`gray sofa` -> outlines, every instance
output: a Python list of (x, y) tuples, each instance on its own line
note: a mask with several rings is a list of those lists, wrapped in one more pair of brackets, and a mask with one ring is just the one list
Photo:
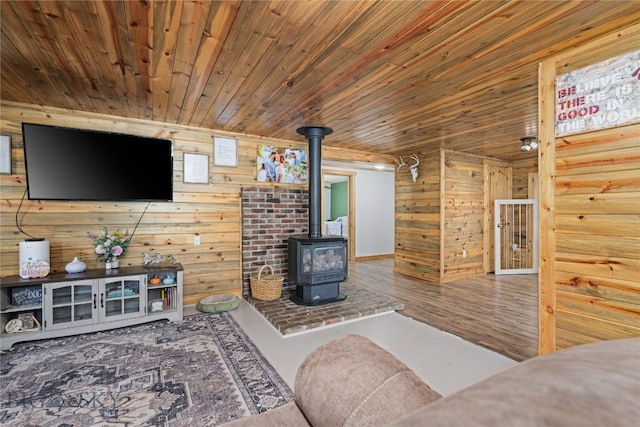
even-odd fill
[(252, 426), (327, 426), (456, 426), (632, 426), (640, 426), (640, 337), (589, 344), (530, 359), (447, 397), (441, 397), (405, 365), (388, 352), (366, 338), (356, 335), (349, 335), (326, 344), (313, 351), (298, 369), (294, 385), (295, 401), (261, 414), (227, 423), (225, 427)]

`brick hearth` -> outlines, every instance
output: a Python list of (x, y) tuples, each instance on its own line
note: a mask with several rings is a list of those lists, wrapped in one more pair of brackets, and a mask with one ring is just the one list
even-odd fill
[(298, 305), (288, 299), (294, 290), (285, 290), (279, 299), (272, 301), (261, 301), (246, 295), (246, 300), (260, 312), (278, 331), (284, 335), (306, 331), (311, 329), (343, 322), (386, 312), (404, 309), (404, 304), (387, 296), (375, 293), (346, 281), (340, 284), (341, 293), (347, 296), (346, 301), (317, 306), (306, 306)]

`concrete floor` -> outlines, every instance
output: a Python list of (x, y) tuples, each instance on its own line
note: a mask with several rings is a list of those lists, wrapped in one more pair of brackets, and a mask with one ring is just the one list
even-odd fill
[[(231, 312), (232, 316), (285, 381), (293, 390), (296, 371), (303, 360), (312, 350), (333, 339), (349, 334), (359, 334), (367, 337), (396, 356), (412, 369), (435, 390), (446, 396), (516, 364), (513, 360), (444, 332), (394, 312), (384, 313), (284, 336), (272, 325), (252, 306), (243, 300), (238, 309)], [(185, 313), (194, 312), (194, 308), (186, 308)]]

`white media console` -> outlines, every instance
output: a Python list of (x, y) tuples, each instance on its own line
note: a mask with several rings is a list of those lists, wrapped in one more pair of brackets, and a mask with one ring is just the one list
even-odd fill
[(10, 276), (0, 279), (0, 348), (7, 351), (14, 343), (113, 329), (161, 319), (181, 320), (183, 315), (183, 267), (179, 264), (162, 267), (126, 267), (110, 270), (100, 269), (88, 270), (82, 273), (52, 273), (43, 278), (24, 279), (19, 276)]

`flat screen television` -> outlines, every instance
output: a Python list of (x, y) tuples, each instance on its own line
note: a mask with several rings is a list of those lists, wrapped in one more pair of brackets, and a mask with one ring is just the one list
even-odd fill
[(28, 196), (29, 200), (106, 201), (171, 201), (173, 193), (173, 161), (172, 140), (155, 138), (24, 123), (22, 125)]

